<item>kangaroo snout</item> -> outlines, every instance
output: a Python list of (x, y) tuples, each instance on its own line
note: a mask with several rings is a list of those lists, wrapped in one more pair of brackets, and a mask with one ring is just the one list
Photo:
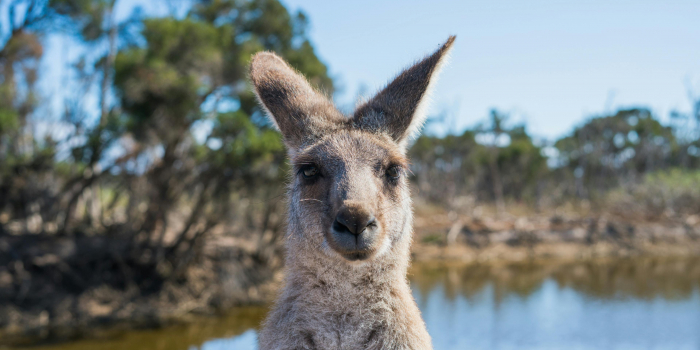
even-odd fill
[(333, 230), (340, 233), (350, 233), (354, 235), (362, 234), (367, 228), (372, 229), (376, 224), (376, 220), (373, 214), (367, 210), (362, 208), (344, 206), (338, 213), (333, 224)]
[(342, 206), (338, 211), (330, 230), (331, 232), (329, 242), (332, 248), (349, 260), (363, 260), (369, 257), (377, 240), (377, 234), (379, 229), (378, 224), (373, 212), (364, 206), (356, 204), (348, 204)]

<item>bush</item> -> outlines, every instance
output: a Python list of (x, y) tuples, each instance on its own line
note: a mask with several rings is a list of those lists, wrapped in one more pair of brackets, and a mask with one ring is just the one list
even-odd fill
[(645, 175), (642, 180), (629, 186), (619, 188), (610, 192), (607, 198), (608, 205), (617, 213), (629, 217), (643, 217), (649, 219), (658, 219), (664, 217), (681, 217), (700, 213), (700, 171), (675, 168), (670, 170), (658, 171)]

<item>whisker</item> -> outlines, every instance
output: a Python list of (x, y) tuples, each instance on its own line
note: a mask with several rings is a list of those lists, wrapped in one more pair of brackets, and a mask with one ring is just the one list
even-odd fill
[(310, 198), (306, 198), (308, 199), (302, 199), (298, 202), (309, 201), (315, 201), (319, 202), (323, 204), (323, 201), (316, 199)]

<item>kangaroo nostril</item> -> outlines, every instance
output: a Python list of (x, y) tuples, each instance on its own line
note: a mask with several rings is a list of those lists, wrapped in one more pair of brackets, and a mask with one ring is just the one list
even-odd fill
[(368, 227), (376, 227), (377, 223), (376, 222), (376, 218), (373, 216), (371, 216), (368, 220), (365, 226)]
[(353, 233), (348, 226), (339, 220), (339, 218), (336, 218), (333, 224), (333, 230), (334, 230), (338, 232), (345, 233), (343, 232)]
[(374, 216), (368, 216), (370, 217), (359, 218), (361, 219), (357, 221), (357, 230), (358, 234), (363, 232), (368, 228), (372, 228), (376, 226), (376, 220)]

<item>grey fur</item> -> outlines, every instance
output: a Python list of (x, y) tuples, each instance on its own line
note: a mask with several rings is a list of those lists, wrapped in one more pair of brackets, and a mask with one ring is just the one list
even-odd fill
[[(412, 237), (412, 206), (405, 172), (407, 168), (406, 140), (422, 122), (418, 112), (437, 70), (453, 43), (453, 36), (438, 51), (403, 72), (373, 99), (358, 108), (352, 117), (345, 117), (322, 95), (311, 88), (305, 79), (273, 53), (256, 54), (251, 64), (250, 76), (260, 101), (282, 132), (294, 170), (289, 190), (289, 222), (286, 239), (286, 274), (284, 287), (260, 334), (260, 349), (432, 349), (431, 341), (411, 293), (406, 277)], [(333, 223), (341, 209), (351, 213), (365, 213), (376, 217), (375, 227), (360, 233), (367, 243), (359, 260), (351, 259), (337, 244)], [(303, 177), (303, 168), (314, 165), (319, 174), (311, 179)], [(398, 177), (388, 176), (390, 168), (401, 169)]]

